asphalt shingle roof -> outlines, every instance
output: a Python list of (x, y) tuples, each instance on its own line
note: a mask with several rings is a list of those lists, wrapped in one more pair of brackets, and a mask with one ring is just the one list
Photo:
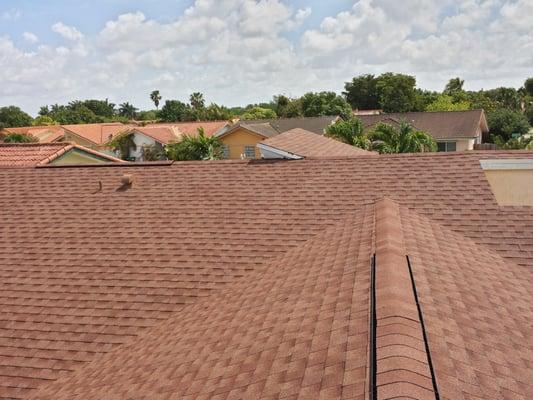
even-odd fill
[[(200, 399), (204, 398), (325, 399), (362, 399), (369, 389), (370, 299), (372, 254), (376, 253), (376, 373), (378, 398), (435, 398), (431, 376), (433, 370), (441, 399), (477, 398), (531, 398), (533, 354), (530, 319), (533, 314), (533, 210), (529, 207), (499, 207), (478, 162), (484, 158), (533, 157), (533, 152), (471, 152), (465, 153), (371, 156), (337, 159), (196, 162), (150, 165), (0, 170), (0, 304), (0, 398), (79, 399), (112, 398)], [(133, 184), (124, 188), (122, 176), (131, 175)], [(416, 290), (411, 283), (408, 254)]]

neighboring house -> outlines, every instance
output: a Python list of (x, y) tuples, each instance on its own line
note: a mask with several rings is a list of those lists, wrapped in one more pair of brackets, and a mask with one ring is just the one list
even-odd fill
[(163, 151), (166, 145), (171, 142), (179, 140), (181, 134), (175, 127), (167, 126), (147, 126), (145, 127), (136, 127), (127, 133), (133, 133), (133, 140), (135, 144), (135, 149), (131, 149), (130, 152), (129, 157), (133, 159), (132, 161), (143, 161), (143, 148), (154, 146), (156, 150)]
[(276, 119), (246, 120), (239, 121), (234, 124), (227, 127), (215, 134), (221, 139), (225, 146), (224, 150), (226, 158), (234, 159), (247, 158), (260, 158), (261, 154), (257, 146), (259, 142), (283, 132), (296, 128), (300, 128), (320, 135), (324, 134), (327, 127), (336, 121), (339, 118), (335, 116), (323, 116), (321, 117), (281, 118)]
[(5, 128), (2, 130), (4, 134), (15, 133), (28, 135), (32, 136), (42, 143), (50, 143), (59, 141), (63, 140), (65, 130), (62, 126), (58, 125), (50, 125), (46, 126), (35, 126), (25, 127)]
[[(493, 160), (527, 166), (533, 151), (397, 154), (330, 159), (182, 162), (135, 165), (0, 169), (0, 301), (2, 305), (0, 397), (49, 400), (97, 399), (451, 399), (533, 399), (533, 240), (533, 206), (501, 206), (480, 164)], [(493, 168), (512, 167), (493, 163)]]
[(438, 147), (438, 151), (456, 151), (473, 150), (475, 144), (479, 144), (486, 140), (488, 136), (489, 129), (485, 115), (484, 110), (469, 110), (467, 111), (418, 112), (402, 113), (388, 113), (372, 115), (366, 115), (360, 114), (356, 116), (361, 119), (367, 131), (373, 129), (379, 122), (388, 123), (394, 123), (398, 124), (402, 121), (406, 121), (415, 127), (428, 133), (437, 141)]
[(112, 123), (81, 124), (65, 125), (61, 125), (65, 130), (63, 140), (73, 142), (89, 148), (110, 151), (106, 148), (106, 144), (115, 137), (120, 134), (126, 132), (131, 129), (131, 126), (118, 122)]
[(76, 144), (65, 142), (59, 143), (0, 143), (0, 168), (21, 167), (30, 167), (46, 165), (76, 165), (99, 164), (113, 162), (125, 162), (119, 159)]
[(356, 157), (364, 155), (376, 155), (377, 153), (358, 148), (328, 137), (307, 131), (303, 129), (295, 128), (264, 140), (257, 145), (261, 153), (262, 158), (268, 159), (273, 158), (295, 159), (310, 158)]

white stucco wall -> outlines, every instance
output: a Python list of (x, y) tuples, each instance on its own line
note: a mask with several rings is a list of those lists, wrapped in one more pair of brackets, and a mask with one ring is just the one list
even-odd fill
[(475, 139), (462, 139), (460, 140), (456, 140), (456, 151), (460, 151), (473, 150), (474, 148)]
[(137, 161), (142, 161), (142, 147), (144, 146), (155, 145), (156, 141), (153, 139), (137, 132), (134, 132), (133, 139), (136, 145), (136, 150), (131, 150), (130, 154), (131, 156), (136, 158)]

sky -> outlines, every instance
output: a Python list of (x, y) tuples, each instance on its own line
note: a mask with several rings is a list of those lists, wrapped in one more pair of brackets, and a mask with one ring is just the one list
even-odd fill
[(506, 86), (520, 87), (527, 77), (533, 75), (533, 0), (312, 0), (188, 0), (0, 0), (0, 106), (16, 105), (35, 116), (41, 105), (91, 98), (106, 99), (118, 104), (127, 100), (142, 109), (154, 108), (148, 95), (152, 90), (159, 89), (163, 99), (187, 100), (190, 92), (201, 91), (207, 101), (233, 106), (270, 100), (276, 94), (298, 96), (309, 91), (333, 90), (340, 93), (345, 82), (360, 74), (378, 74), (389, 71), (416, 75), (418, 87), (440, 91), (451, 77), (461, 76), (468, 90)]

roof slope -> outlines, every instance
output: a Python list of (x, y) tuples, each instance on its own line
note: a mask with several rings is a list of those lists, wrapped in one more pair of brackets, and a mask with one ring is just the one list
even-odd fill
[(334, 139), (319, 135), (299, 128), (295, 128), (265, 140), (260, 143), (260, 145), (290, 153), (294, 155), (308, 158), (341, 157), (350, 157), (374, 154), (374, 153), (343, 143)]
[(336, 116), (320, 116), (318, 117), (307, 117), (285, 118), (250, 120), (242, 120), (230, 126), (228, 130), (218, 133), (221, 135), (238, 127), (243, 126), (247, 129), (255, 131), (265, 137), (271, 137), (278, 133), (280, 133), (297, 128), (303, 129), (320, 135), (324, 134), (326, 127), (333, 123), (338, 117)]
[[(40, 387), (129, 342), (150, 328), (154, 329), (170, 317), (179, 319), (180, 313), (213, 293), (249, 276), (313, 238), (379, 198), (389, 196), (415, 212), (473, 241), (452, 238), (449, 242), (478, 253), (476, 246), (484, 246), (505, 259), (505, 264), (533, 268), (533, 212), (531, 207), (498, 207), (478, 160), (486, 158), (533, 157), (533, 152), (474, 152), (412, 155), (366, 156), (348, 159), (320, 159), (285, 162), (257, 161), (184, 162), (173, 165), (20, 169), (0, 170), (0, 303), (3, 309), (0, 325), (0, 397), (25, 398)], [(447, 331), (432, 317), (432, 301), (441, 300), (443, 311), (452, 310), (456, 319), (466, 318), (458, 305), (479, 302), (475, 317), (481, 319), (487, 298), (472, 297), (453, 283), (463, 278), (472, 285), (478, 269), (469, 274), (454, 270), (454, 278), (443, 281), (419, 268), (411, 237), (404, 232), (404, 247), (412, 255), (420, 302), (424, 308), (429, 336)], [(483, 325), (477, 331), (467, 328), (460, 334), (473, 341), (494, 329), (501, 347), (507, 339), (498, 337), (508, 328)], [(507, 316), (495, 305), (498, 299), (511, 299), (507, 285), (500, 287), (493, 281), (496, 296), (491, 299), (491, 318)], [(521, 333), (529, 309), (519, 303), (514, 321), (505, 321)], [(520, 363), (512, 354), (504, 365), (529, 364), (531, 345), (524, 341)], [(451, 264), (461, 259), (452, 247), (440, 254)], [(133, 186), (122, 189), (121, 178), (126, 173), (133, 176)], [(353, 255), (348, 245), (335, 252), (341, 260), (343, 251)], [(437, 268), (432, 254), (427, 256), (429, 269)], [(526, 302), (531, 292), (518, 291)], [(455, 335), (452, 343), (468, 343)], [(435, 371), (439, 371), (438, 355), (434, 357)], [(474, 285), (473, 293), (482, 293), (483, 288)], [(480, 256), (486, 265), (490, 257)], [(431, 282), (429, 289), (423, 287), (425, 281)], [(472, 357), (467, 366), (475, 365)]]
[(119, 122), (113, 122), (111, 123), (79, 124), (62, 125), (63, 128), (72, 133), (80, 137), (98, 145), (104, 144), (110, 140), (115, 136), (127, 130), (131, 129), (130, 125), (125, 125)]
[[(375, 388), (378, 399), (408, 398), (435, 399), (437, 392), (442, 399), (476, 398), (493, 399), (509, 398), (528, 399), (533, 395), (533, 342), (529, 339), (531, 328), (529, 317), (533, 314), (532, 271), (506, 262), (499, 256), (388, 199), (384, 199), (344, 215), (344, 219), (226, 288), (176, 314), (133, 341), (43, 388), (34, 397), (41, 399), (158, 398), (187, 399), (234, 398), (277, 399), (285, 398), (326, 399), (362, 399)], [(372, 342), (370, 331), (370, 292), (376, 295), (376, 341)], [(375, 289), (371, 287), (371, 256), (376, 253)], [(375, 371), (369, 362), (369, 346), (377, 353)], [(517, 289), (520, 304), (503, 301), (513, 295)], [(376, 386), (369, 385), (370, 376), (376, 373)], [(482, 301), (487, 295), (492, 299), (489, 307)]]
[(163, 144), (167, 144), (171, 142), (179, 139), (180, 134), (176, 132), (176, 129), (172, 127), (164, 127), (151, 126), (147, 127), (139, 127), (132, 129), (145, 135)]
[(429, 133), (436, 139), (469, 138), (479, 137), (478, 128), (483, 132), (488, 132), (487, 124), (483, 110), (468, 110), (466, 111), (449, 111), (427, 112), (390, 113), (371, 115), (357, 115), (357, 118), (361, 119), (365, 127), (368, 129), (380, 122), (389, 123), (394, 120), (398, 123), (403, 120), (407, 121), (416, 127)]
[(47, 164), (51, 162), (69, 151), (75, 149), (98, 157), (113, 162), (124, 162), (123, 160), (77, 145), (66, 142), (58, 143), (4, 143), (0, 143), (0, 168), (21, 167), (30, 167)]
[(139, 129), (144, 128), (169, 128), (181, 134), (192, 135), (198, 135), (198, 129), (201, 128), (204, 130), (206, 136), (211, 136), (213, 135), (228, 125), (228, 121), (221, 120), (219, 121), (197, 121), (185, 122), (163, 123), (157, 123), (144, 125), (143, 127), (138, 127)]
[(5, 132), (9, 132), (25, 134), (30, 135), (38, 139), (39, 143), (49, 143), (54, 142), (63, 137), (65, 130), (62, 126), (58, 125), (50, 125), (46, 126), (33, 126), (27, 127), (5, 128)]

